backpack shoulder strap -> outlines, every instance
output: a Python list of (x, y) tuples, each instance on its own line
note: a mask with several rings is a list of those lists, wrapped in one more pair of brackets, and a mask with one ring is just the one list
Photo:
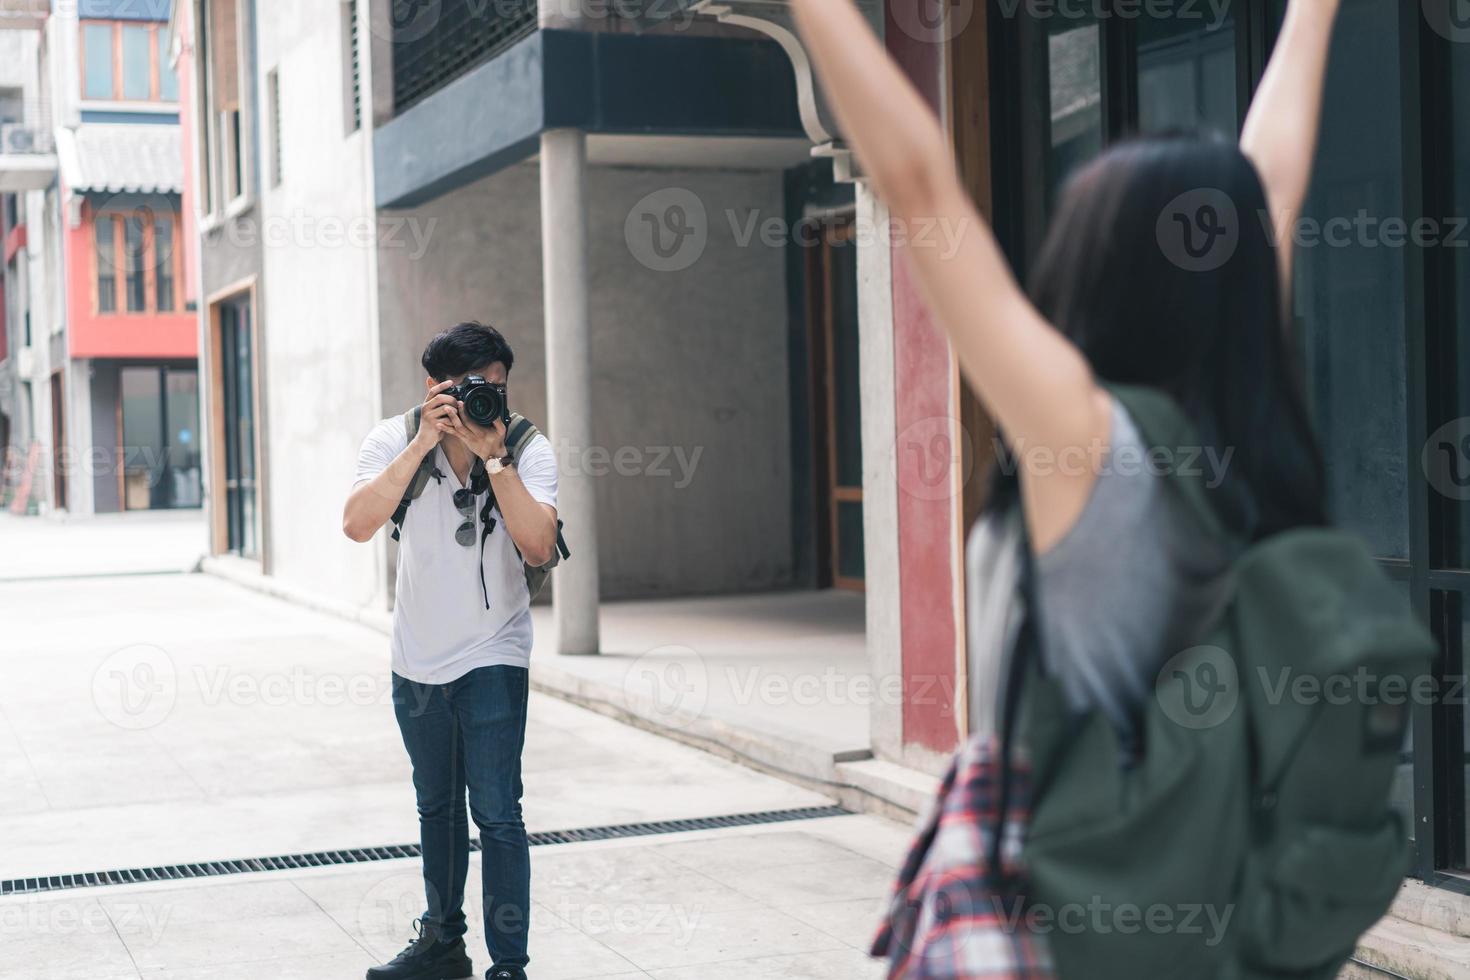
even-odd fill
[(1176, 488), (1204, 529), (1213, 535), (1222, 536), (1227, 533), (1215, 506), (1210, 499), (1207, 481), (1215, 476), (1214, 465), (1223, 461), (1206, 460), (1205, 453), (1215, 448), (1204, 446), (1194, 425), (1172, 396), (1158, 389), (1144, 386), (1106, 385), (1106, 389), (1125, 409), (1137, 428), (1149, 459), (1129, 461), (1131, 466), (1146, 465), (1151, 471), (1160, 467), (1172, 486)]
[(534, 437), (540, 434), (536, 426), (523, 416), (518, 413), (512, 413), (510, 425), (508, 426), (505, 443), (507, 452), (513, 459), (518, 458)]
[[(403, 522), (409, 507), (421, 494), (435, 471), (434, 457), (432, 453), (426, 455), (416, 471), (390, 520), (394, 528), (392, 535), (394, 541), (400, 540)], [(403, 415), (408, 442), (412, 442), (418, 431), (422, 406), (416, 406)]]

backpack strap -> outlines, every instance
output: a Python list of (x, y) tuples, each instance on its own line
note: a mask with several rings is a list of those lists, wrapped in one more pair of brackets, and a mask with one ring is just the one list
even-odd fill
[(1003, 851), (1012, 800), (1012, 789), (1018, 728), (1029, 672), (1040, 667), (1040, 637), (1037, 624), (1040, 612), (1037, 594), (1033, 547), (1021, 503), (1019, 478), (1012, 469), (1011, 475), (1001, 478), (993, 490), (998, 498), (993, 505), (1012, 508), (1018, 512), (1019, 536), (1019, 565), (1018, 592), (1023, 605), (1022, 616), (1004, 677), (1003, 698), (999, 721), (999, 781), (992, 834), (987, 860), (994, 880), (1003, 886), (1010, 884), (1003, 880)]
[(507, 454), (513, 459), (518, 458), (534, 437), (540, 434), (536, 426), (523, 416), (518, 413), (512, 413), (510, 424), (507, 428), (505, 443)]
[[(395, 511), (390, 519), (393, 526), (392, 539), (396, 541), (400, 540), (402, 527), (409, 507), (422, 494), (430, 478), (442, 479), (442, 474), (438, 471), (434, 461), (434, 453), (428, 453), (422, 460), (409, 483)], [(419, 428), (422, 409), (420, 404), (403, 415), (408, 442), (413, 442)]]
[(1160, 459), (1166, 467), (1170, 485), (1176, 488), (1194, 516), (1210, 534), (1219, 537), (1227, 533), (1216, 506), (1210, 498), (1211, 488), (1206, 485), (1208, 477), (1203, 454), (1207, 449), (1191, 421), (1173, 397), (1160, 389), (1143, 386), (1105, 385), (1106, 389), (1127, 411), (1137, 428), (1147, 451), (1161, 453)]
[[(541, 434), (535, 425), (519, 413), (512, 413), (511, 422), (506, 434), (506, 447), (508, 455), (514, 460), (520, 457), (525, 449), (535, 437)], [(557, 528), (556, 549), (559, 555), (553, 555), (552, 561), (541, 567), (548, 570), (556, 566), (562, 560), (570, 559), (571, 555), (562, 532), (562, 522), (558, 519)]]

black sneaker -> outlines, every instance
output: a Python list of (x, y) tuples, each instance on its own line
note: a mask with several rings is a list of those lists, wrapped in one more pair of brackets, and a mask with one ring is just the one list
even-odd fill
[(527, 980), (527, 976), (524, 970), (518, 967), (503, 967), (493, 967), (486, 975), (486, 980)]
[(426, 929), (422, 920), (414, 920), (416, 938), (401, 953), (388, 963), (370, 968), (366, 974), (366, 980), (462, 980), (473, 976), (474, 972), (462, 938), (441, 942), (432, 930)]

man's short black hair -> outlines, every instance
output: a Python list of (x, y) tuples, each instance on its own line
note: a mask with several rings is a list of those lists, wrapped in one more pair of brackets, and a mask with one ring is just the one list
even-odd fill
[(498, 362), (503, 364), (508, 374), (513, 365), (514, 355), (503, 335), (493, 327), (474, 321), (466, 321), (438, 334), (426, 345), (420, 362), (428, 376), (440, 381)]

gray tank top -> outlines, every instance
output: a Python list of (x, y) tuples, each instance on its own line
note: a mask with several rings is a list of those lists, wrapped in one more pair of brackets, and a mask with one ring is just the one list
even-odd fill
[[(1038, 623), (1045, 664), (1071, 707), (1079, 713), (1102, 710), (1126, 739), (1134, 734), (1138, 711), (1153, 689), (1157, 672), (1173, 655), (1188, 647), (1215, 616), (1227, 594), (1232, 548), (1203, 534), (1184, 501), (1168, 488), (1167, 478), (1143, 464), (1147, 454), (1138, 429), (1125, 408), (1114, 400), (1109, 453), (1074, 528), (1035, 562), (1035, 584), (1042, 611)], [(972, 735), (996, 730), (1002, 679), (1023, 610), (1018, 594), (1020, 531), (1020, 511), (983, 518), (967, 543), (968, 697)]]

